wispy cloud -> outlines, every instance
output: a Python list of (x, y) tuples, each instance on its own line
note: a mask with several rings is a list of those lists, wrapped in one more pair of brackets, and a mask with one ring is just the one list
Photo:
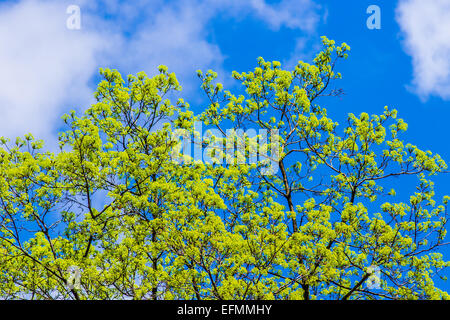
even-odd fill
[[(286, 0), (274, 5), (269, 5), (263, 0), (252, 0), (248, 2), (250, 7), (258, 17), (267, 22), (273, 29), (279, 29), (282, 25), (292, 29), (298, 29), (311, 32), (315, 30), (317, 24), (321, 18), (320, 12), (321, 10), (321, 6), (310, 0)], [(240, 3), (246, 3), (244, 0)]]
[(438, 96), (446, 100), (450, 100), (450, 2), (447, 0), (400, 0), (396, 12), (396, 19), (399, 24), (404, 37), (404, 46), (408, 54), (412, 57), (414, 76), (412, 81), (413, 89), (422, 99), (426, 99), (431, 95)]

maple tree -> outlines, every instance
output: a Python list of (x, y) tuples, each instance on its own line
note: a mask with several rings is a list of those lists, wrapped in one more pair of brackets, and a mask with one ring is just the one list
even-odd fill
[[(96, 102), (79, 117), (74, 111), (64, 116), (66, 130), (60, 133), (60, 153), (46, 152), (42, 143), (30, 134), (11, 143), (2, 137), (0, 156), (0, 297), (7, 299), (376, 299), (448, 299), (448, 294), (435, 286), (434, 280), (448, 264), (439, 249), (445, 244), (448, 196), (437, 203), (431, 178), (447, 169), (445, 162), (437, 155), (400, 140), (401, 133), (407, 129), (406, 123), (387, 107), (381, 115), (350, 114), (344, 128), (328, 117), (326, 109), (319, 105), (320, 97), (340, 94), (329, 85), (342, 76), (334, 70), (338, 61), (346, 58), (350, 48), (323, 37), (324, 48), (310, 64), (300, 61), (293, 70), (284, 70), (279, 62), (267, 62), (260, 58), (254, 72), (232, 73), (245, 90), (238, 95), (224, 89), (215, 72), (198, 73), (209, 104), (202, 114), (196, 116), (184, 100), (171, 101), (174, 92), (182, 90), (175, 75), (162, 65), (154, 78), (142, 73), (123, 79), (117, 70), (101, 69), (102, 78), (95, 94)], [(174, 150), (179, 150), (180, 141), (173, 136), (179, 130), (196, 135), (194, 121), (216, 130), (199, 147), (210, 148), (211, 161), (174, 161)], [(276, 151), (275, 170), (267, 171), (267, 161), (235, 161), (261, 149), (261, 136), (240, 135), (244, 148), (225, 155), (227, 140), (239, 138), (228, 134), (227, 128), (237, 129), (250, 127), (279, 133), (263, 147)], [(417, 177), (416, 190), (408, 199), (396, 194), (395, 187), (404, 176)], [(67, 271), (72, 265), (82, 270), (78, 286), (68, 285)], [(234, 160), (222, 163), (231, 154)]]

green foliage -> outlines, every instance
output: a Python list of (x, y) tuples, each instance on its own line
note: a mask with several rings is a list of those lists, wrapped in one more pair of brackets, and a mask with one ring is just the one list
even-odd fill
[[(246, 92), (237, 96), (215, 81), (217, 74), (213, 71), (197, 73), (211, 104), (196, 118), (183, 100), (170, 101), (173, 92), (181, 89), (175, 76), (164, 65), (158, 68), (159, 74), (149, 79), (143, 72), (125, 79), (115, 70), (101, 70), (102, 79), (95, 94), (97, 101), (80, 117), (73, 112), (62, 117), (68, 128), (60, 134), (60, 153), (43, 152), (43, 143), (28, 135), (12, 144), (2, 137), (0, 154), (0, 297), (8, 299), (26, 298), (31, 299), (449, 299), (448, 294), (435, 286), (433, 281), (448, 264), (439, 252), (446, 234), (448, 196), (437, 204), (431, 177), (448, 168), (439, 156), (402, 141), (399, 137), (408, 125), (387, 107), (382, 115), (350, 114), (344, 128), (329, 118), (326, 109), (317, 104), (319, 97), (340, 95), (341, 91), (329, 89), (331, 83), (342, 76), (335, 72), (336, 62), (347, 57), (350, 48), (323, 37), (324, 48), (310, 64), (300, 61), (292, 71), (283, 70), (279, 61), (267, 62), (260, 58), (253, 72), (232, 74)], [(196, 119), (225, 133), (225, 125), (237, 128), (277, 129), (280, 134), (280, 156), (276, 164), (278, 170), (271, 175), (262, 174), (263, 164), (205, 164), (191, 161), (180, 164), (172, 160), (170, 152), (179, 146), (172, 134), (179, 128), (193, 132)], [(397, 178), (412, 176), (417, 178), (416, 191), (407, 199), (396, 195)], [(82, 269), (81, 286), (76, 288), (67, 285), (67, 269), (72, 266)], [(371, 275), (370, 266), (380, 268), (380, 289), (372, 289), (364, 283)]]

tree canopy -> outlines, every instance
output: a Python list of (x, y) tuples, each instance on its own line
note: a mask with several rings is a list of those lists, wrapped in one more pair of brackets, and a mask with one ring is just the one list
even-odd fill
[[(123, 78), (117, 70), (100, 69), (102, 79), (95, 93), (96, 102), (80, 115), (73, 111), (63, 117), (66, 128), (59, 136), (60, 152), (45, 152), (44, 144), (29, 134), (13, 143), (2, 137), (0, 154), (0, 299), (377, 299), (448, 299), (449, 295), (434, 284), (441, 271), (449, 265), (442, 253), (446, 233), (448, 197), (436, 200), (432, 178), (448, 168), (440, 156), (401, 140), (407, 124), (397, 117), (397, 111), (386, 107), (381, 115), (348, 114), (347, 123), (340, 125), (327, 116), (327, 110), (319, 103), (342, 93), (331, 85), (342, 76), (335, 69), (340, 60), (346, 59), (350, 48), (323, 37), (323, 47), (311, 64), (299, 61), (293, 70), (284, 70), (278, 61), (268, 62), (259, 57), (254, 71), (231, 74), (239, 85), (232, 91), (217, 82), (216, 72), (197, 72), (209, 104), (202, 113), (195, 115), (183, 99), (174, 98), (181, 88), (175, 75), (162, 65), (157, 76), (149, 77), (143, 72)], [(202, 161), (185, 154), (187, 144), (205, 151), (211, 161)], [(77, 285), (68, 284), (68, 269), (79, 268), (81, 276)], [(402, 183), (415, 184), (415, 190), (409, 197), (397, 191)], [(211, 130), (202, 137), (196, 130), (196, 122)], [(180, 132), (192, 138), (181, 149)], [(248, 134), (250, 128), (258, 130), (255, 136)], [(272, 137), (262, 137), (261, 132), (271, 133)], [(258, 161), (248, 161), (254, 155)]]

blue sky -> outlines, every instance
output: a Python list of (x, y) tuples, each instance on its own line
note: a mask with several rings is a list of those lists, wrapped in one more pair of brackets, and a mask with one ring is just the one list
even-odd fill
[[(215, 69), (227, 86), (234, 86), (229, 77), (232, 70), (246, 71), (255, 67), (257, 57), (261, 56), (268, 60), (277, 60), (291, 67), (299, 59), (310, 61), (320, 47), (320, 36), (324, 35), (339, 42), (347, 42), (352, 48), (350, 57), (337, 68), (344, 75), (339, 84), (346, 94), (342, 97), (323, 100), (323, 104), (334, 119), (342, 122), (348, 112), (382, 113), (385, 105), (396, 108), (410, 126), (404, 139), (424, 149), (438, 153), (450, 164), (448, 133), (448, 120), (450, 116), (450, 0), (349, 0), (345, 1), (325, 0), (248, 0), (183, 0), (179, 1), (145, 0), (126, 1), (114, 0), (2, 0), (0, 4), (0, 71), (0, 136), (14, 137), (30, 131), (40, 138), (44, 138), (52, 149), (56, 144), (56, 133), (61, 124), (60, 117), (71, 109), (84, 110), (92, 101), (92, 94), (96, 87), (98, 67), (116, 68), (124, 74), (146, 71), (149, 75), (155, 73), (158, 65), (165, 64), (179, 76), (184, 89), (183, 94), (196, 112), (201, 112), (205, 102), (194, 70)], [(74, 4), (81, 8), (81, 30), (70, 30), (66, 27), (67, 7)], [(369, 5), (378, 5), (381, 10), (381, 30), (369, 30), (365, 24), (369, 15), (365, 12)], [(450, 193), (450, 180), (448, 174), (436, 179), (437, 196)]]

